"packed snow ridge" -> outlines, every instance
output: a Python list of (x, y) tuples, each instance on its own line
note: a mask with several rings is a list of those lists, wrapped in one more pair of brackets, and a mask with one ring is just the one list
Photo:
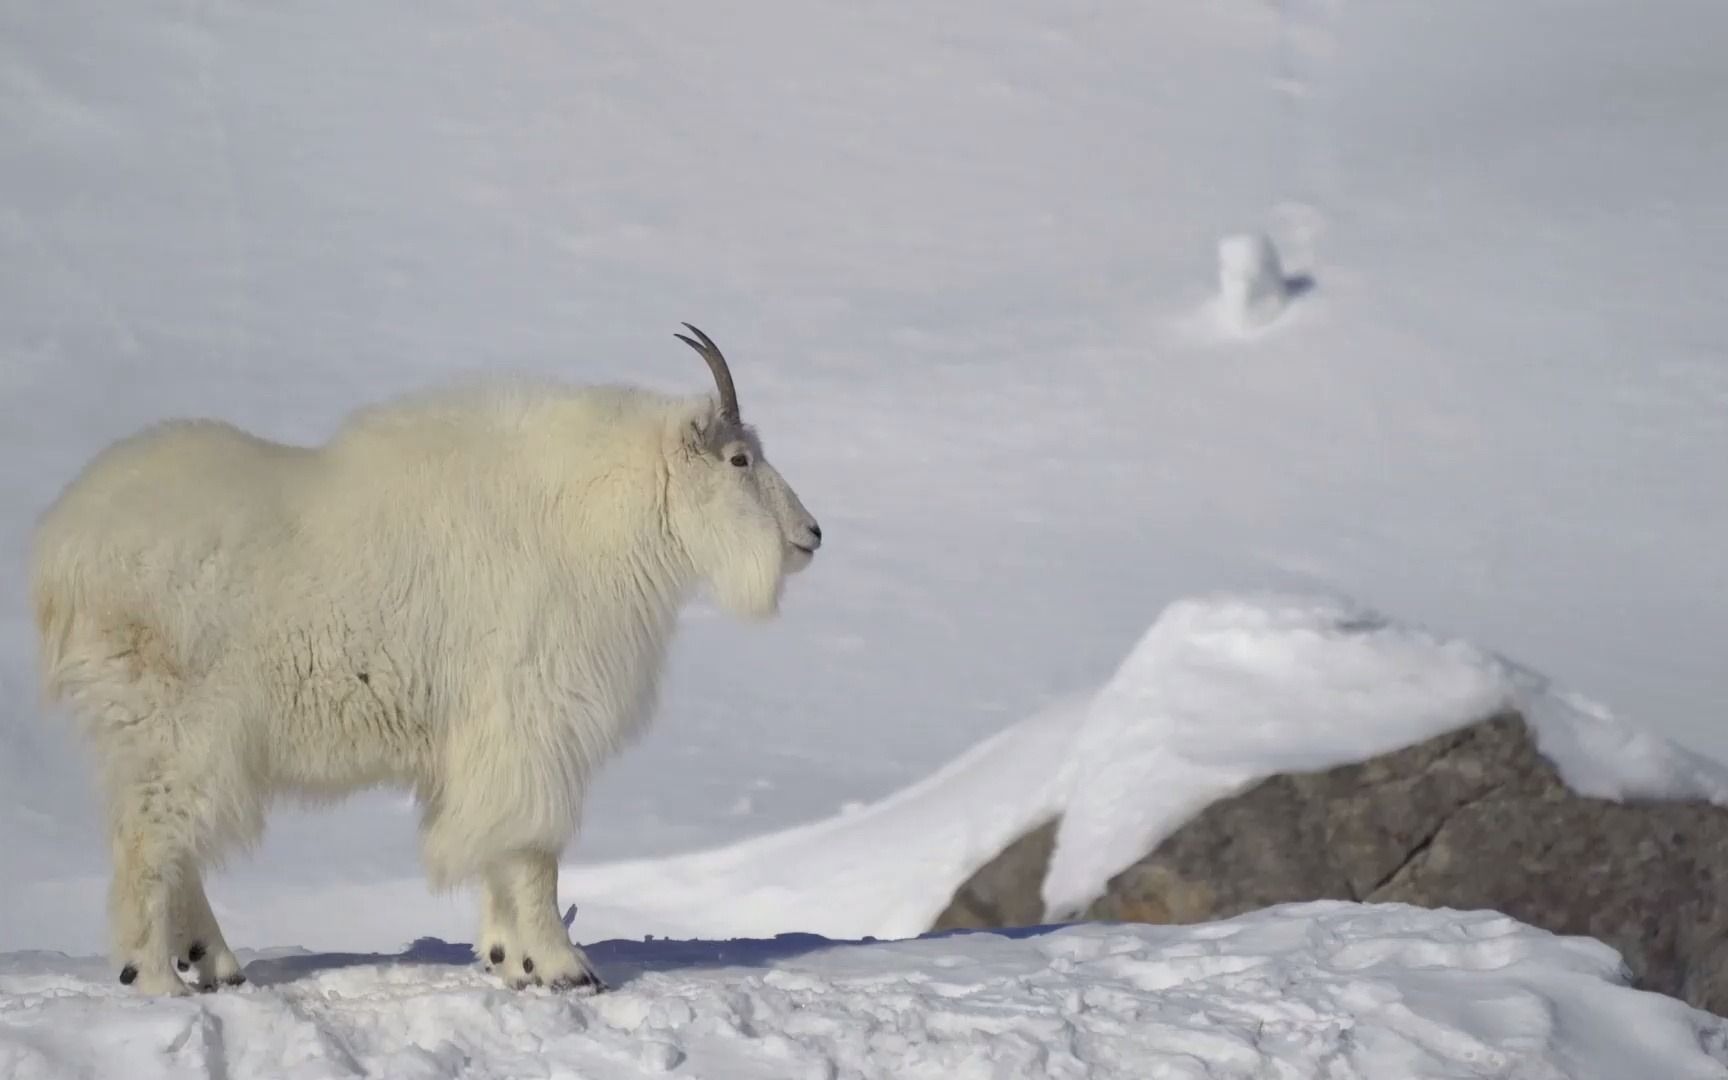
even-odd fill
[(1589, 939), (1555, 937), (1500, 915), (1327, 903), (1280, 907), (1216, 924), (1179, 927), (1089, 925), (883, 943), (839, 943), (802, 935), (752, 943), (610, 942), (591, 950), (620, 985), (597, 998), (503, 991), (470, 965), (465, 948), (426, 940), (402, 956), (282, 955), (250, 960), (253, 987), (194, 999), (138, 999), (115, 985), (102, 964), (24, 953), (0, 962), (0, 1075), (25, 1080), (79, 1076), (272, 1078), (369, 1076), (419, 1078), (708, 1076), (712, 1077), (1075, 1078), (1353, 1078), (1494, 1076), (1586, 1080), (1721, 1078), (1728, 1066), (1728, 1021), (1620, 984), (1617, 954)]

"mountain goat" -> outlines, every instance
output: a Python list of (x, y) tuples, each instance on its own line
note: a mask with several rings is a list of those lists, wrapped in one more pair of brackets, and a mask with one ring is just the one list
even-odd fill
[(261, 837), (267, 806), (278, 793), (328, 797), (379, 784), (410, 788), (421, 808), (421, 857), (435, 887), (477, 880), (483, 888), (478, 954), (512, 986), (601, 987), (599, 977), (570, 939), (557, 911), (558, 856), (575, 834), (587, 775), (647, 720), (679, 607), (703, 585), (727, 611), (752, 618), (775, 614), (786, 575), (809, 565), (823, 533), (743, 423), (727, 362), (708, 336), (686, 323), (719, 388), (717, 398), (677, 399), (629, 388), (514, 386), (443, 392), (360, 411), (321, 448), (282, 446), (216, 421), (169, 421), (101, 452), (40, 520), (30, 578), (47, 696), (68, 703), (94, 752), (107, 810), (113, 869), (109, 914), (120, 981), (156, 995), (188, 993), (177, 966), (203, 990), (244, 981), (201, 888), (201, 868)]

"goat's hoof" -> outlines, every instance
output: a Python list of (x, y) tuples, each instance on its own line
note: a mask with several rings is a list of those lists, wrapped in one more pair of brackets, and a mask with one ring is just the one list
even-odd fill
[(226, 977), (221, 980), (222, 984), (229, 987), (237, 987), (245, 985), (247, 981), (246, 977), (241, 973), (237, 972)]
[(562, 992), (579, 992), (585, 994), (597, 994), (606, 992), (609, 988), (601, 979), (591, 973), (585, 972), (579, 975), (558, 977), (549, 984), (551, 990)]
[(537, 976), (523, 977), (510, 980), (508, 985), (512, 990), (523, 991), (527, 989), (531, 986), (536, 987), (542, 986), (543, 982), (541, 978)]
[(191, 971), (194, 965), (199, 965), (208, 953), (203, 942), (193, 941), (188, 947), (183, 955), (176, 957), (175, 964), (178, 971), (183, 974)]
[(165, 964), (158, 970), (144, 969), (130, 963), (123, 966), (119, 974), (119, 982), (146, 996), (188, 996), (193, 990), (174, 973), (171, 966)]
[(217, 984), (213, 981), (201, 981), (196, 988), (199, 994), (205, 994), (214, 993), (217, 989)]

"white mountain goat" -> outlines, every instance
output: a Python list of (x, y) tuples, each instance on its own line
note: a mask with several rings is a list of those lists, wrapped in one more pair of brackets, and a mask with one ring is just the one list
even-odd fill
[(576, 831), (587, 775), (651, 715), (664, 656), (681, 604), (702, 585), (736, 615), (767, 618), (776, 612), (785, 576), (809, 565), (823, 533), (743, 423), (727, 363), (711, 339), (686, 323), (718, 386), (718, 398), (675, 399), (629, 388), (511, 387), (443, 393), (360, 411), (322, 448), (291, 448), (213, 421), (168, 422), (114, 445), (97, 457), (41, 519), (31, 578), (46, 690), (77, 716), (98, 761), (115, 863), (109, 910), (120, 981), (152, 994), (188, 993), (177, 966), (203, 990), (244, 981), (201, 888), (200, 869), (261, 837), (266, 809), (278, 793), (328, 797), (377, 784), (411, 788), (422, 808), (422, 859), (434, 887), (478, 879), (484, 889), (478, 953), (513, 986), (602, 987), (598, 975), (570, 940), (557, 910), (557, 859)]

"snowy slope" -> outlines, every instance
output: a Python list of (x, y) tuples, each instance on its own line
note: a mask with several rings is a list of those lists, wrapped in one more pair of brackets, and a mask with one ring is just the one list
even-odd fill
[[(0, 4), (0, 947), (98, 948), (102, 848), (81, 763), (36, 706), (21, 568), (32, 518), (90, 452), (164, 414), (214, 413), (286, 439), (321, 439), (352, 404), (468, 371), (516, 369), (700, 390), (704, 377), (669, 331), (689, 317), (725, 344), (772, 451), (832, 537), (776, 627), (746, 629), (696, 611), (674, 660), (662, 725), (602, 781), (579, 857), (602, 860), (716, 848), (886, 796), (1017, 719), (1103, 680), (1154, 611), (1200, 589), (1273, 586), (1343, 592), (1484, 643), (1719, 757), (1728, 756), (1720, 703), (1728, 690), (1728, 318), (1724, 318), (1728, 89), (1718, 57), (1728, 13), (1718, 0), (1496, 4), (1488, 0), (1095, 5), (758, 3), (746, 7), (412, 4), (221, 5), (23, 2)], [(216, 885), (217, 902), (260, 919), (237, 938), (314, 945), (410, 932), (364, 901), (333, 909), (322, 901), (413, 880), (412, 810), (381, 794), (317, 815), (282, 814), (262, 852)], [(1315, 287), (1267, 334), (1222, 338), (1203, 318), (1219, 236), (1267, 227)], [(464, 904), (421, 901), (428, 920), (464, 934)]]
[(1001, 1078), (1327, 1078), (1333, 1080), (1516, 1077), (1531, 1080), (1715, 1080), (1728, 1075), (1728, 1021), (1619, 984), (1619, 957), (1595, 941), (1553, 937), (1497, 915), (1327, 903), (1277, 908), (1222, 923), (1193, 927), (1093, 926), (862, 945), (797, 935), (771, 941), (606, 943), (594, 951), (622, 985), (590, 999), (501, 991), (473, 968), (462, 947), (427, 940), (400, 957), (296, 953), (249, 961), (253, 987), (194, 999), (140, 1001), (111, 984), (102, 965), (43, 953), (0, 959), (0, 1074), (18, 1080), (83, 1076), (257, 1078), (380, 1076), (395, 1078), (583, 1077), (607, 1080), (673, 1074), (723, 1078)]

